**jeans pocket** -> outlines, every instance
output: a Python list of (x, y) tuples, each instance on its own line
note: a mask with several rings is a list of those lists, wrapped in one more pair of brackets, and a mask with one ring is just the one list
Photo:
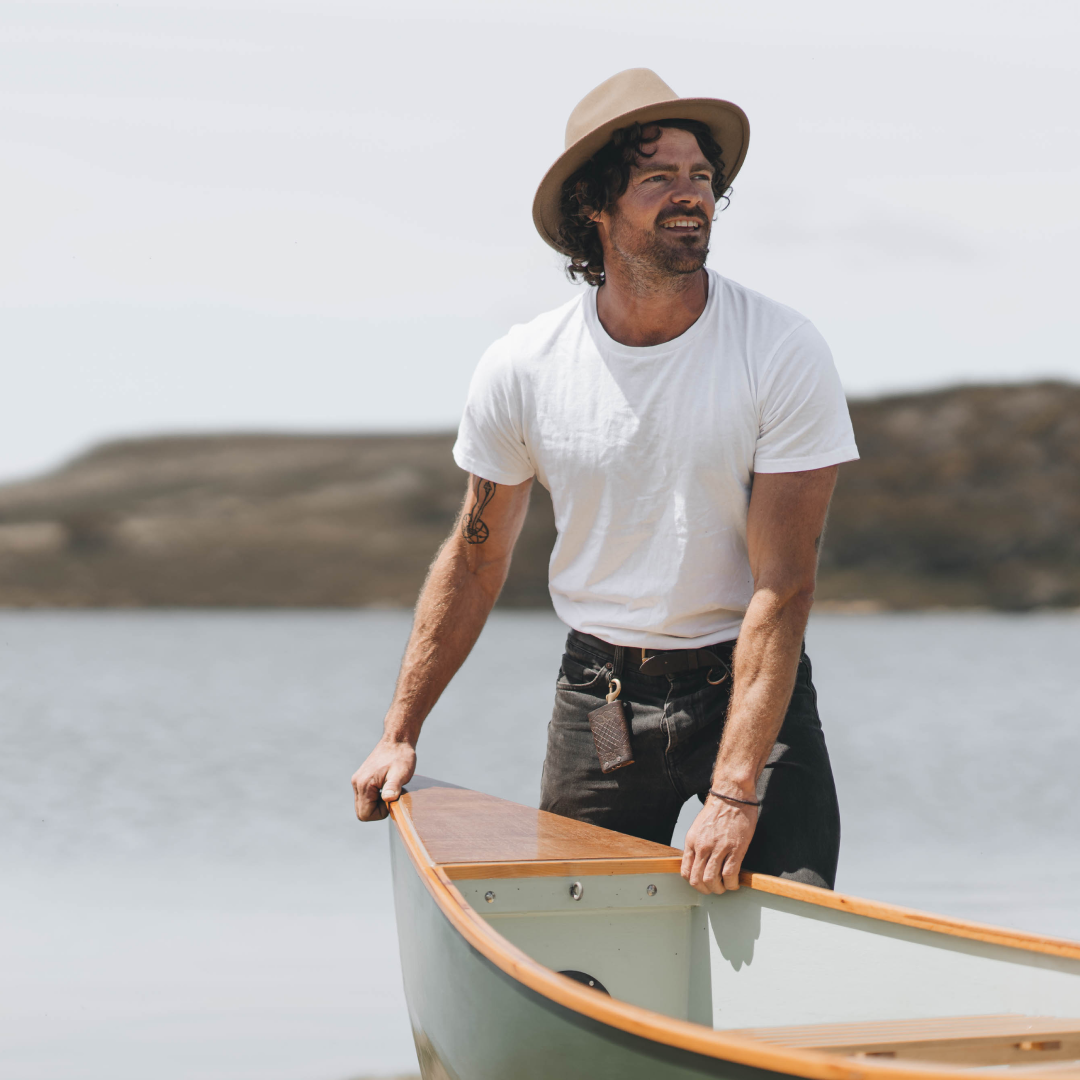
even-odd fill
[(564, 653), (556, 684), (557, 690), (588, 693), (600, 685), (605, 685), (610, 678), (612, 669), (610, 664), (601, 664), (597, 661), (584, 661), (573, 654)]

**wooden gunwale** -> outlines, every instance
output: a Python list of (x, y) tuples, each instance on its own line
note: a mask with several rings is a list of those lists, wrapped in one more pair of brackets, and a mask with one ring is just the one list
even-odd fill
[[(499, 934), (469, 905), (444, 868), (432, 861), (415, 829), (408, 807), (400, 800), (389, 804), (390, 815), (419, 876), (438, 907), (465, 941), (498, 968), (534, 992), (581, 1015), (639, 1037), (713, 1058), (814, 1080), (973, 1080), (970, 1069), (949, 1069), (921, 1063), (890, 1063), (851, 1059), (821, 1051), (780, 1046), (683, 1021), (598, 994), (538, 963)], [(956, 920), (833, 893), (818, 888), (758, 874), (742, 874), (739, 881), (750, 888), (900, 924), (1057, 955), (1080, 958), (1080, 944)], [(1045, 1080), (1044, 1068), (1009, 1068), (1009, 1077)]]
[(863, 899), (800, 883), (761, 874), (742, 873), (739, 882), (756, 890), (879, 920), (958, 937), (1072, 959), (1080, 959), (1080, 943), (1076, 942), (929, 913), (881, 902)]

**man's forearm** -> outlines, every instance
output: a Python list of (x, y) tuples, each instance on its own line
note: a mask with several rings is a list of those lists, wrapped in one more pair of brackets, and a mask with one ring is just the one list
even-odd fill
[(784, 599), (771, 590), (763, 589), (756, 592), (747, 610), (735, 649), (732, 698), (713, 777), (713, 789), (742, 798), (753, 799), (756, 785), (777, 737), (792, 694), (803, 637), (812, 601), (812, 593), (800, 591)]
[(708, 799), (688, 833), (681, 872), (691, 886), (706, 894), (739, 888), (739, 871), (757, 827), (756, 785), (774, 745), (790, 703), (807, 619), (812, 605), (818, 547), (836, 474), (836, 467), (797, 473), (755, 475), (747, 519), (747, 548), (756, 589), (745, 614), (735, 650), (731, 703), (711, 781), (714, 792), (731, 797)]
[(505, 580), (510, 558), (483, 561), (461, 535), (455, 534), (446, 541), (432, 565), (417, 604), (413, 628), (402, 664), (394, 696), (384, 724), (385, 738), (415, 745), (423, 722), (443, 691), (469, 654), (483, 628)]
[(441, 548), (429, 572), (417, 604), (413, 626), (391, 705), (384, 720), (384, 734), (352, 778), (358, 818), (365, 821), (381, 819), (388, 813), (387, 804), (396, 800), (416, 769), (416, 743), (426, 717), (475, 644), (505, 580), (513, 549), (527, 511), (532, 480), (507, 487), (471, 474), (468, 493), (453, 532)]

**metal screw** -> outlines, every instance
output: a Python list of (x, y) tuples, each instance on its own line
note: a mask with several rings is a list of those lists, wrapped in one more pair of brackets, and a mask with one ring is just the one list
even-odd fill
[(657, 887), (653, 884), (649, 884), (646, 890), (647, 894), (651, 897), (657, 895)]
[(486, 902), (490, 904), (494, 902), (496, 898), (496, 894), (490, 890), (485, 893), (484, 898)]
[(569, 893), (572, 899), (579, 902), (583, 895), (583, 885), (579, 882), (574, 882), (569, 889)]

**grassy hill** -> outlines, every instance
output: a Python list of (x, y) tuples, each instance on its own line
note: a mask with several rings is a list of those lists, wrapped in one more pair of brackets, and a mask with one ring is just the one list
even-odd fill
[[(451, 525), (465, 491), (465, 478), (451, 459), (452, 435), (360, 436), (229, 435), (146, 439), (105, 444), (41, 479), (0, 487), (0, 603), (11, 605), (115, 606), (312, 606), (411, 605), (428, 566)], [(555, 532), (551, 508), (545, 497), (533, 506), (502, 602), (515, 606), (546, 603), (546, 563)]]
[[(450, 459), (451, 435), (345, 436), (224, 435), (130, 440), (103, 445), (45, 476), (0, 487), (0, 604), (8, 606), (329, 606), (411, 605), (432, 557), (450, 527), (464, 492), (464, 477)], [(1080, 605), (1080, 386), (1047, 383), (1007, 387), (970, 387), (851, 403), (863, 461), (843, 468), (822, 557), (819, 598), (836, 602), (876, 603), (886, 607), (987, 606), (1009, 609)], [(547, 606), (546, 564), (555, 533), (550, 501), (538, 484), (501, 604), (509, 606)]]
[(835, 599), (873, 598), (890, 607), (983, 606), (1017, 610), (1080, 605), (1080, 386), (1051, 382), (1016, 386), (966, 387), (852, 403), (852, 416), (862, 460), (842, 469), (822, 557), (820, 596)]

